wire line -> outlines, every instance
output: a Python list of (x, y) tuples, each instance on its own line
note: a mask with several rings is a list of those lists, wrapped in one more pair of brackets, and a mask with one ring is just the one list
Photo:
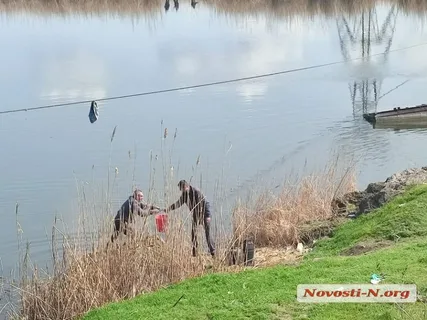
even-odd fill
[[(362, 60), (371, 57), (388, 54), (386, 53), (378, 53), (372, 55), (356, 58), (321, 64), (310, 66), (291, 69), (275, 72), (257, 75), (226, 80), (206, 83), (202, 84), (178, 87), (138, 93), (110, 97), (88, 100), (84, 100), (39, 106), (37, 107), (0, 111), (0, 114), (4, 114), (52, 108), (74, 105), (90, 103), (93, 101), (105, 101), (112, 100), (129, 98), (133, 97), (151, 95), (171, 92), (184, 90), (204, 87), (230, 83), (244, 81), (261, 78), (302, 71), (313, 69), (340, 64), (351, 61)], [(422, 46), (427, 45), (427, 42), (388, 51), (388, 53), (406, 50)]]

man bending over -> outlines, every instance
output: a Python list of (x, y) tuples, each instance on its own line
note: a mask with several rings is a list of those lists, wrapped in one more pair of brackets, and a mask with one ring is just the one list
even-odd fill
[[(111, 237), (111, 242), (113, 242), (118, 236), (121, 231), (126, 235), (128, 231), (128, 225), (133, 222), (135, 212), (139, 216), (144, 216), (151, 215), (158, 212), (159, 208), (153, 205), (149, 205), (142, 202), (144, 197), (142, 190), (137, 189), (122, 205), (118, 211), (115, 217), (114, 222), (114, 231)], [(148, 213), (143, 210), (150, 210)]]

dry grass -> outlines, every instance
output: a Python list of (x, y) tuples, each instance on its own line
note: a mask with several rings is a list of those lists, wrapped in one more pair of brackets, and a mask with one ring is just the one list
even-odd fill
[(183, 241), (179, 247), (172, 241), (164, 242), (140, 238), (128, 241), (125, 245), (84, 255), (75, 248), (66, 248), (63, 259), (68, 262), (60, 267), (56, 265), (56, 272), (51, 278), (41, 279), (35, 270), (30, 281), (23, 286), (23, 315), (28, 319), (70, 319), (105, 303), (133, 297), (137, 294), (154, 290), (171, 283), (203, 274), (205, 262), (202, 257), (194, 261), (188, 258), (188, 250), (185, 255), (183, 250), (188, 249)]
[(281, 190), (278, 196), (268, 191), (256, 198), (255, 205), (245, 206), (240, 204), (235, 208), (233, 217), (235, 241), (239, 242), (246, 238), (252, 238), (257, 246), (281, 247), (289, 245), (296, 245), (300, 240), (300, 227), (308, 222), (321, 221), (332, 217), (331, 202), (335, 197), (339, 197), (346, 193), (356, 190), (355, 175), (352, 167), (345, 169), (344, 173), (337, 171), (337, 163), (334, 163), (321, 174), (309, 175), (301, 179), (296, 185), (290, 184)]

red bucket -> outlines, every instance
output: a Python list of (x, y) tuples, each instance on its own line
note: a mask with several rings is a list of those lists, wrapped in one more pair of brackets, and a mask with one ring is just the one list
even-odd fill
[(157, 230), (159, 232), (164, 232), (167, 225), (167, 215), (165, 214), (157, 214), (155, 218)]

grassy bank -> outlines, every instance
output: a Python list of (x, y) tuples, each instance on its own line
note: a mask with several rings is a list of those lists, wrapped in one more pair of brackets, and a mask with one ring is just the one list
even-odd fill
[[(249, 270), (235, 274), (212, 274), (200, 278), (188, 280), (151, 294), (143, 295), (124, 302), (111, 304), (88, 313), (83, 320), (109, 319), (276, 319), (427, 319), (427, 305), (422, 302), (410, 304), (299, 304), (296, 300), (296, 286), (301, 283), (369, 283), (371, 273), (384, 273), (386, 277), (384, 283), (415, 283), (420, 294), (427, 294), (427, 279), (425, 275), (427, 268), (426, 252), (427, 248), (427, 214), (425, 210), (427, 206), (427, 186), (417, 186), (370, 214), (344, 224), (337, 229), (331, 238), (319, 241), (314, 248), (298, 266), (279, 266), (257, 270)], [(181, 296), (183, 298), (174, 306)]]

